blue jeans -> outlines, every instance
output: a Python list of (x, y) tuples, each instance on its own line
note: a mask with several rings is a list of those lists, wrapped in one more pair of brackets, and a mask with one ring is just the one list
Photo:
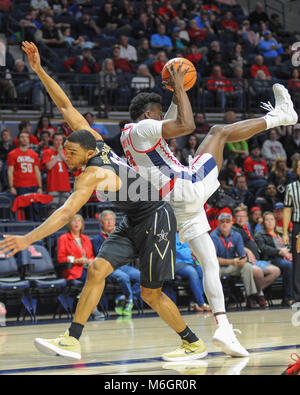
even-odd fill
[(293, 298), (293, 269), (292, 262), (285, 259), (281, 257), (278, 257), (271, 260), (271, 263), (280, 268), (282, 274), (284, 291), (284, 299), (288, 300), (292, 300)]
[[(140, 271), (132, 266), (125, 265), (117, 269), (112, 273), (108, 277), (119, 284), (121, 289), (127, 300), (132, 300), (134, 296), (139, 297), (140, 295)], [(130, 284), (133, 283), (133, 285)]]
[(194, 294), (195, 300), (200, 306), (204, 304), (205, 302), (204, 298), (203, 297), (204, 292), (203, 283), (203, 273), (202, 269), (200, 265), (193, 265), (187, 264), (182, 268), (175, 272), (183, 277), (187, 278), (189, 280), (191, 289), (193, 294)]

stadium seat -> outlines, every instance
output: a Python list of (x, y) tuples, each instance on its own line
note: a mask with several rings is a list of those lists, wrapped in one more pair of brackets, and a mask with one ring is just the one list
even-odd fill
[(52, 308), (53, 320), (58, 312), (61, 318), (61, 306), (69, 318), (72, 317), (72, 301), (67, 292), (67, 283), (65, 279), (58, 279), (53, 262), (46, 248), (40, 245), (33, 245), (21, 252), (22, 269), (23, 269), (25, 279), (30, 281), (31, 291), (33, 297), (36, 304), (34, 313), (35, 315), (38, 304), (42, 303), (42, 299), (47, 299), (47, 302), (52, 297), (56, 302), (54, 310)]

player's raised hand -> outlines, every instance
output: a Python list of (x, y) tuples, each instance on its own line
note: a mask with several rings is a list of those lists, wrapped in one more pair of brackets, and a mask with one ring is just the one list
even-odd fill
[(23, 41), (22, 44), (22, 50), (28, 55), (28, 59), (31, 67), (34, 71), (36, 71), (41, 67), (39, 51), (35, 44), (31, 42)]
[(183, 63), (182, 61), (180, 62), (178, 67), (176, 67), (175, 62), (176, 61), (172, 62), (170, 67), (168, 63), (166, 66), (169, 73), (169, 80), (167, 81), (163, 81), (163, 84), (171, 86), (174, 90), (176, 93), (176, 90), (180, 88), (184, 88), (185, 79), (185, 75), (188, 70), (189, 70), (189, 66), (187, 66), (183, 71), (182, 68)]
[[(0, 251), (10, 257), (14, 255), (18, 252), (26, 248), (31, 244), (27, 242), (26, 236), (12, 235), (3, 235), (4, 239), (0, 241)], [(7, 254), (5, 253), (10, 252)]]

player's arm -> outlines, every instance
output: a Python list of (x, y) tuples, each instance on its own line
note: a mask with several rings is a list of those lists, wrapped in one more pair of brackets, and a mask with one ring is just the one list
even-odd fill
[(4, 240), (0, 241), (0, 250), (4, 253), (11, 251), (7, 256), (9, 257), (26, 248), (31, 244), (46, 237), (60, 229), (70, 222), (71, 219), (89, 199), (96, 187), (96, 176), (91, 172), (85, 172), (80, 175), (77, 180), (74, 187), (74, 191), (70, 197), (66, 201), (63, 206), (56, 210), (46, 221), (29, 233), (23, 236), (4, 235)]
[(292, 208), (290, 207), (284, 207), (283, 212), (283, 240), (286, 245), (289, 245), (289, 237), (288, 230), (292, 215)]
[(40, 58), (38, 50), (34, 43), (25, 42), (22, 43), (22, 49), (26, 52), (31, 67), (36, 73), (45, 87), (47, 91), (58, 108), (62, 114), (65, 120), (69, 125), (72, 130), (79, 130), (84, 129), (90, 131), (94, 136), (98, 140), (102, 140), (102, 137), (95, 131), (90, 127), (87, 121), (73, 106), (71, 102), (67, 96), (56, 81), (48, 75), (42, 67), (40, 62)]
[(190, 101), (186, 92), (184, 89), (184, 76), (188, 68), (181, 72), (181, 65), (177, 68), (172, 65), (168, 67), (170, 78), (165, 84), (172, 86), (175, 92), (172, 103), (167, 113), (167, 114), (174, 116), (176, 109), (177, 111), (177, 119), (169, 119), (164, 121), (162, 127), (162, 136), (166, 139), (182, 136), (192, 133), (194, 131), (195, 127), (194, 117)]

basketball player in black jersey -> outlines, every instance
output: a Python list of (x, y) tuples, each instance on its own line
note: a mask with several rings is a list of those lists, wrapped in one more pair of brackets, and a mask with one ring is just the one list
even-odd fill
[[(37, 349), (49, 355), (57, 355), (76, 360), (81, 359), (81, 349), (79, 339), (85, 324), (101, 297), (105, 284), (105, 278), (115, 269), (130, 262), (136, 257), (140, 257), (141, 283), (141, 295), (145, 302), (152, 307), (171, 328), (178, 333), (182, 340), (182, 345), (174, 351), (163, 354), (163, 359), (170, 361), (186, 360), (203, 358), (207, 353), (204, 343), (189, 328), (183, 320), (177, 307), (162, 291), (163, 281), (174, 277), (175, 242), (176, 222), (174, 214), (170, 206), (162, 201), (149, 201), (152, 185), (143, 179), (114, 153), (103, 141), (101, 136), (91, 128), (86, 120), (73, 106), (58, 84), (41, 67), (38, 50), (33, 43), (23, 42), (23, 50), (27, 53), (31, 67), (38, 75), (51, 97), (74, 132), (68, 138), (65, 144), (66, 162), (71, 170), (86, 167), (75, 181), (74, 191), (62, 207), (56, 210), (43, 224), (24, 236), (14, 236), (6, 235), (0, 243), (0, 250), (11, 256), (39, 240), (44, 238), (65, 226), (89, 199), (94, 190), (104, 195), (125, 213), (125, 218), (119, 227), (106, 239), (97, 257), (89, 267), (87, 280), (80, 297), (72, 324), (65, 334), (55, 339), (34, 339)], [(139, 190), (144, 190), (145, 198), (130, 197), (129, 189), (138, 180)]]

